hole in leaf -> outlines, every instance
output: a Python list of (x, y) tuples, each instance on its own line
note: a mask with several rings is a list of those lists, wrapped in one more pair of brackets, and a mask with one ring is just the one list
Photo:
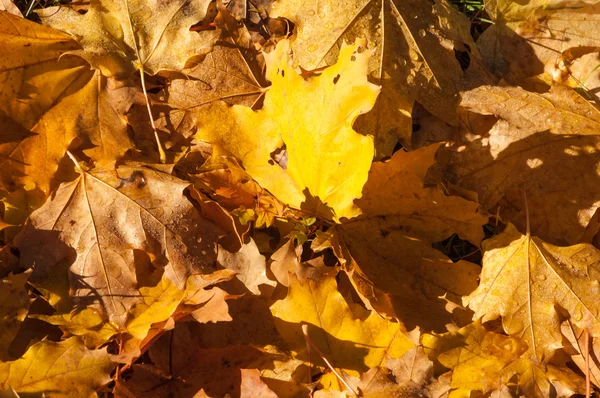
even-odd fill
[(287, 169), (288, 159), (288, 155), (285, 144), (284, 145), (278, 148), (270, 154), (271, 160), (269, 160), (269, 164), (274, 165), (276, 162), (281, 168), (286, 169)]
[(465, 44), (462, 45), (465, 47), (465, 51), (458, 50), (456, 45), (454, 49), (455, 57), (459, 63), (462, 70), (464, 71), (469, 67), (470, 63), (470, 53), (469, 55), (470, 50), (469, 46)]

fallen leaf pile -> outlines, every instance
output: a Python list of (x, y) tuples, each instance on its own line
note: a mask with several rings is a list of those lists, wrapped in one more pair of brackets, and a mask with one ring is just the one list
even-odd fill
[(5, 0), (0, 4), (0, 395), (19, 397), (410, 397), (568, 397), (600, 388), (600, 54), (598, 28), (600, 1), (544, 1), (488, 0), (470, 20), (447, 0), (210, 1), (96, 0), (25, 9)]

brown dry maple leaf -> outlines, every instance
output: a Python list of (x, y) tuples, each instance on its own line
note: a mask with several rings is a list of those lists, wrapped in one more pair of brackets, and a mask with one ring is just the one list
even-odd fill
[[(547, 93), (538, 94), (516, 87), (498, 87), (486, 86), (463, 93), (461, 106), (471, 112), (495, 116), (499, 119), (488, 133), (465, 133), (462, 138), (452, 149), (448, 173), (449, 178), (463, 187), (477, 192), (482, 205), (493, 214), (497, 208), (502, 219), (512, 223), (523, 230), (528, 219), (532, 234), (552, 243), (561, 244), (577, 244), (583, 237), (587, 226), (598, 208), (600, 193), (597, 189), (600, 179), (599, 167), (600, 163), (600, 113), (595, 106), (567, 87), (556, 85)], [(527, 195), (530, 218), (526, 218), (523, 189)]]
[(92, 307), (117, 324), (124, 324), (128, 310), (142, 299), (137, 290), (137, 269), (143, 261), (144, 256), (149, 256), (155, 267), (164, 268), (165, 275), (181, 290), (190, 274), (212, 272), (216, 258), (215, 247), (218, 231), (214, 225), (202, 217), (182, 192), (189, 184), (170, 175), (169, 166), (155, 166), (131, 164), (119, 167), (116, 172), (99, 169), (80, 171), (80, 176), (74, 181), (62, 184), (52, 198), (32, 215), (26, 229), (16, 238), (17, 246), (22, 250), (21, 265), (34, 268), (33, 281), (59, 296), (66, 294), (53, 279), (57, 278), (55, 265), (61, 261), (69, 266), (70, 294), (78, 306)]

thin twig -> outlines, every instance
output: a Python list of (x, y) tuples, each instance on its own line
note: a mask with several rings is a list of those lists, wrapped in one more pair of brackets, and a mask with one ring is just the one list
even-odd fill
[(308, 384), (312, 384), (312, 374), (311, 369), (312, 371), (311, 350), (311, 346), (308, 335), (307, 325), (302, 325), (302, 328), (306, 343), (307, 347), (308, 359), (309, 366), (308, 371)]
[(586, 398), (589, 398), (591, 394), (591, 390), (590, 369), (590, 359), (589, 338), (589, 334), (587, 329), (585, 329), (583, 335), (584, 342), (585, 362), (585, 367), (586, 391)]
[(154, 121), (151, 107), (149, 97), (148, 97), (145, 85), (145, 77), (144, 73), (143, 68), (140, 68), (140, 75), (143, 92), (146, 102), (149, 117), (151, 125), (153, 130), (159, 153), (161, 163), (166, 163), (166, 155), (162, 147)]
[(313, 343), (308, 334), (308, 325), (303, 323), (302, 327), (302, 331), (308, 344), (314, 348), (321, 358), (330, 369), (345, 386), (354, 394), (358, 396), (359, 394), (344, 378), (341, 374), (339, 374), (315, 344)]

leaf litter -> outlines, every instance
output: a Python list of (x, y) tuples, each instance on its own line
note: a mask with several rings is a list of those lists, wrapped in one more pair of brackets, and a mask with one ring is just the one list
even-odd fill
[(8, 0), (0, 4), (0, 155), (0, 240), (0, 390), (12, 396), (220, 397), (485, 396), (568, 397), (598, 389), (600, 200), (597, 86), (600, 61), (594, 22), (600, 14), (597, 1), (518, 1), (457, 2), (472, 22), (448, 1), (349, 0), (345, 1), (199, 1), (93, 0), (89, 5), (63, 4), (35, 10), (41, 24), (21, 17), (35, 15)]

